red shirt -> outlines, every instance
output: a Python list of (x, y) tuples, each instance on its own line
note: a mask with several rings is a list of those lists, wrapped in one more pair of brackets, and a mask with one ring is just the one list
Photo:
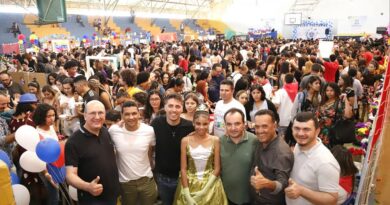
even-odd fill
[(323, 76), (327, 83), (328, 82), (336, 82), (336, 78), (335, 80), (337, 69), (338, 71), (338, 66), (339, 66), (337, 62), (327, 62), (325, 61), (324, 63), (325, 71)]
[(339, 182), (340, 186), (343, 187), (344, 190), (350, 194), (352, 193), (353, 187), (353, 177), (355, 176), (342, 176), (344, 177), (340, 177)]
[(372, 60), (373, 58), (373, 54), (371, 52), (367, 51), (363, 53), (362, 52), (362, 56), (366, 61), (366, 66), (368, 66), (368, 65)]
[(182, 67), (186, 73), (188, 70), (188, 61), (187, 60), (183, 58), (181, 61), (180, 59), (178, 64), (180, 68), (181, 67)]

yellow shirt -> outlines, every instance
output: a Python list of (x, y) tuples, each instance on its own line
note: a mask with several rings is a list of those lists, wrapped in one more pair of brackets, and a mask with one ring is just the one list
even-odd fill
[(136, 87), (129, 87), (127, 90), (127, 92), (130, 98), (131, 97), (132, 98), (134, 94), (141, 92), (144, 92), (142, 90)]

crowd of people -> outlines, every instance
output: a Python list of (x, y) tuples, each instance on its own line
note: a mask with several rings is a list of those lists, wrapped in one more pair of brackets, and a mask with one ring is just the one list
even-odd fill
[[(46, 170), (41, 173), (28, 173), (19, 164), (19, 157), (25, 150), (15, 142), (15, 131), (23, 125), (34, 126), (42, 138), (52, 138), (66, 143), (65, 148), (66, 183), (78, 190), (78, 204), (85, 204), (140, 204), (151, 205), (159, 202), (165, 205), (178, 204), (227, 204), (231, 205), (258, 204), (347, 204), (352, 199), (356, 184), (355, 176), (358, 172), (351, 155), (345, 147), (345, 143), (356, 143), (352, 133), (343, 134), (336, 124), (350, 122), (354, 123), (368, 121), (369, 105), (380, 85), (389, 62), (389, 46), (380, 40), (334, 40), (333, 55), (321, 56), (317, 40), (286, 40), (264, 39), (256, 41), (230, 41), (224, 40), (141, 44), (125, 46), (108, 44), (104, 47), (81, 47), (59, 53), (42, 50), (37, 53), (16, 54), (3, 57), (0, 76), (0, 148), (10, 155), (21, 181), (31, 192), (31, 204), (57, 204), (68, 196)], [(47, 82), (43, 84), (35, 80), (26, 83), (28, 89), (24, 90), (21, 84), (12, 79), (12, 73), (22, 71), (47, 73)], [(88, 68), (85, 56), (115, 56), (119, 65), (106, 60), (90, 60)]]

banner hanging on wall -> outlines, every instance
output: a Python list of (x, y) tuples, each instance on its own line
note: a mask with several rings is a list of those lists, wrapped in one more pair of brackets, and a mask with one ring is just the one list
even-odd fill
[(294, 26), (292, 34), (292, 38), (295, 39), (325, 39), (329, 38), (332, 34), (334, 30), (334, 22), (330, 20), (304, 20), (301, 25)]
[(20, 52), (19, 48), (19, 44), (17, 43), (12, 43), (8, 44), (2, 44), (1, 53), (4, 54), (10, 54), (14, 52), (17, 54), (21, 53)]

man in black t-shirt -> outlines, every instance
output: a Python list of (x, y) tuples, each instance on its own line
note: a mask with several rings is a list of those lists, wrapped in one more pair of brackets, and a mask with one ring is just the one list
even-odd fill
[(89, 102), (93, 100), (99, 100), (99, 95), (92, 90), (91, 90), (85, 77), (85, 76), (80, 75), (74, 78), (74, 86), (76, 91), (83, 99), (84, 104), (77, 105), (78, 107), (78, 109), (76, 109), (78, 113), (80, 121), (80, 126), (83, 126), (85, 121), (84, 118), (84, 113), (85, 105)]
[(96, 100), (87, 103), (84, 115), (85, 117), (85, 124), (79, 130), (75, 132), (65, 145), (65, 153), (66, 179), (69, 184), (78, 189), (78, 200), (80, 205), (116, 205), (120, 187), (119, 178), (114, 149), (107, 128), (103, 127), (105, 119), (105, 109), (103, 104)]
[(178, 181), (178, 177), (180, 169), (180, 155), (181, 139), (195, 130), (191, 122), (180, 117), (180, 115), (183, 111), (183, 98), (178, 94), (168, 94), (164, 100), (165, 104), (164, 108), (166, 112), (166, 116), (158, 116), (151, 124), (154, 130), (156, 139), (155, 153), (155, 167), (156, 173), (155, 178), (157, 182), (159, 194), (164, 205), (169, 205), (173, 204), (174, 197)]

